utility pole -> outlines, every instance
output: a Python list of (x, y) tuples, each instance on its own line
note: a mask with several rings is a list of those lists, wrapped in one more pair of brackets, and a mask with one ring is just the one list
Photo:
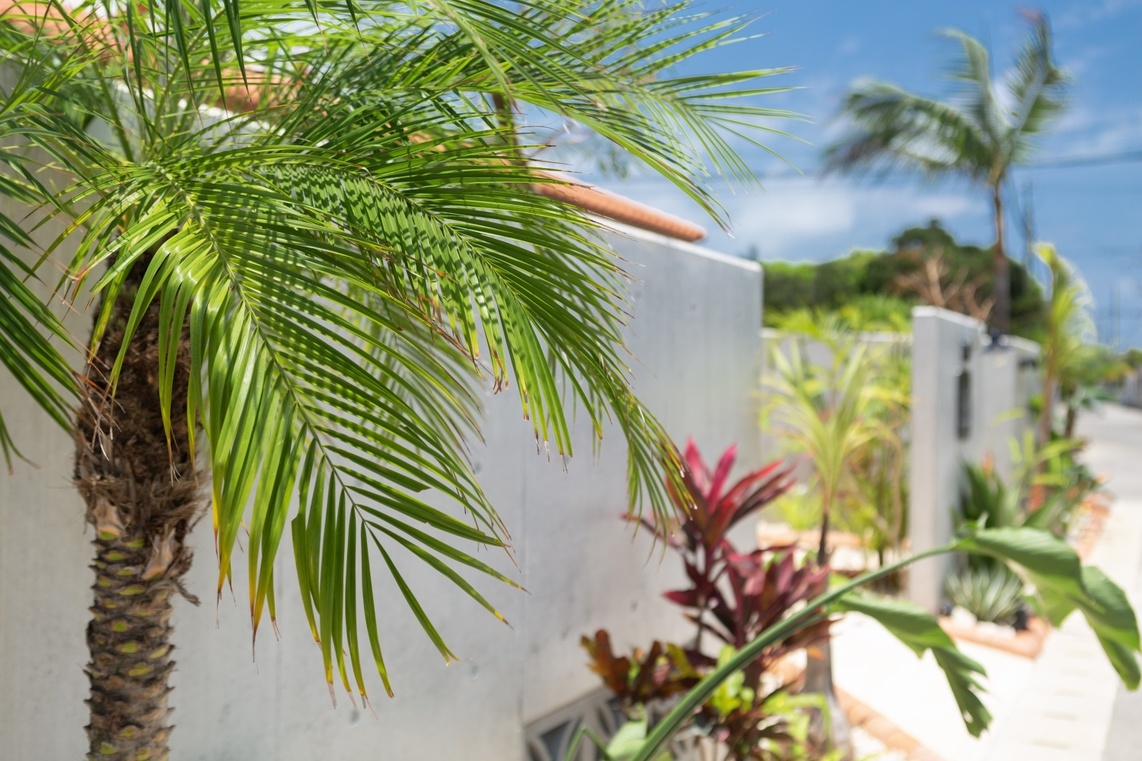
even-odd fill
[(1024, 268), (1029, 272), (1033, 258), (1033, 249), (1035, 238), (1035, 232), (1033, 208), (1032, 183), (1028, 180), (1024, 185), (1022, 212), (1022, 224), (1025, 247), (1023, 263)]
[(1120, 296), (1119, 282), (1114, 282), (1111, 287), (1111, 302), (1110, 307), (1111, 333), (1112, 341), (1111, 348), (1117, 354), (1120, 350), (1120, 328), (1121, 316), (1119, 300)]

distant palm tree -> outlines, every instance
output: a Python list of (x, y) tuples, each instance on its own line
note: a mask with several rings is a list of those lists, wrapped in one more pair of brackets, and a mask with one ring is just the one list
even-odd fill
[[(366, 696), (362, 654), (371, 657), (389, 689), (375, 617), (394, 603), (375, 597), (373, 579), (385, 573), (444, 658), (452, 655), (399, 572), (400, 555), (425, 562), (492, 611), (462, 569), (512, 582), (477, 557), (476, 547), (505, 544), (503, 526), (474, 476), (464, 443), (478, 434), (478, 385), (513, 386), (537, 441), (570, 456), (572, 405), (599, 436), (612, 421), (628, 442), (630, 493), (665, 514), (665, 479), (682, 489), (680, 460), (664, 429), (632, 394), (621, 345), (623, 272), (583, 212), (533, 189), (564, 184), (524, 158), (546, 139), (517, 128), (518, 113), (556, 115), (591, 131), (670, 180), (716, 217), (720, 210), (702, 180), (708, 170), (749, 179), (748, 168), (723, 136), (728, 131), (756, 141), (770, 112), (739, 98), (762, 92), (749, 84), (777, 70), (673, 77), (666, 68), (738, 37), (745, 21), (683, 14), (686, 1), (648, 10), (635, 1), (535, 0), (509, 10), (490, 0), (322, 3), (185, 0), (117, 3), (45, 1), (7, 8), (0, 19), (0, 213), (0, 235), (0, 308), (0, 360), (58, 421), (68, 426), (68, 390), (77, 395), (75, 480), (95, 532), (94, 603), (87, 633), (90, 684), (89, 760), (166, 759), (169, 753), (172, 602), (192, 561), (186, 535), (210, 507), (220, 561), (218, 593), (232, 580), (232, 552), (244, 532), (252, 623), (274, 613), (274, 559), (288, 531), (303, 603), (329, 681)], [(62, 336), (63, 330), (25, 282), (17, 245), (62, 262), (64, 294), (74, 299), (87, 284), (99, 295), (87, 368), (78, 384), (37, 325)], [(29, 208), (65, 231), (39, 251), (19, 223)], [(455, 501), (450, 511), (423, 497), (430, 489)]]
[(1012, 166), (1026, 163), (1033, 152), (1035, 141), (1064, 107), (1065, 73), (1055, 65), (1051, 51), (1051, 36), (1047, 18), (1039, 13), (1027, 15), (1035, 28), (1018, 56), (1016, 69), (1001, 84), (993, 78), (988, 52), (983, 44), (959, 30), (944, 32), (963, 47), (949, 76), (960, 85), (955, 97), (946, 102), (915, 95), (887, 82), (872, 81), (858, 82), (845, 98), (841, 112), (852, 122), (853, 131), (826, 149), (826, 167), (830, 170), (906, 167), (934, 176), (948, 175), (961, 176), (987, 189), (992, 203), (995, 232), (994, 309), (991, 316), (992, 328), (1006, 334), (1010, 326), (1010, 288), (1009, 269), (1004, 247), (1003, 190)]

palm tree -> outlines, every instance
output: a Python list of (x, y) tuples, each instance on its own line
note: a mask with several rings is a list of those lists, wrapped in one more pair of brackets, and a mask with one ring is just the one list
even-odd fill
[[(478, 434), (477, 384), (513, 385), (538, 442), (571, 456), (569, 413), (576, 408), (599, 433), (613, 420), (628, 443), (631, 507), (645, 501), (661, 517), (669, 510), (663, 479), (681, 487), (679, 457), (661, 426), (632, 394), (621, 356), (622, 272), (584, 214), (533, 187), (565, 183), (526, 159), (544, 140), (516, 123), (546, 112), (581, 125), (666, 177), (721, 221), (721, 212), (702, 181), (708, 170), (749, 180), (748, 169), (723, 136), (729, 131), (757, 141), (767, 110), (735, 99), (761, 93), (749, 83), (776, 70), (672, 78), (667, 67), (739, 37), (744, 20), (683, 15), (687, 2), (644, 12), (634, 0), (605, 4), (532, 0), (510, 10), (487, 0), (321, 4), (190, 1), (64, 5), (53, 1), (6, 10), (0, 26), (4, 63), (0, 129), (6, 137), (0, 194), (66, 226), (66, 231), (37, 254), (62, 268), (58, 294), (79, 309), (90, 290), (98, 299), (86, 369), (74, 384), (52, 343), (34, 336), (36, 321), (61, 331), (17, 277), (21, 265), (3, 251), (0, 357), (38, 401), (76, 431), (75, 481), (95, 532), (94, 603), (88, 628), (90, 696), (89, 759), (160, 759), (168, 757), (172, 596), (194, 597), (181, 582), (192, 560), (183, 539), (208, 510), (220, 561), (217, 592), (233, 581), (235, 544), (244, 528), (252, 627), (274, 613), (274, 560), (288, 529), (304, 606), (329, 681), (367, 698), (363, 651), (391, 695), (375, 619), (375, 574), (390, 574), (411, 611), (446, 660), (452, 655), (401, 574), (394, 550), (409, 551), (496, 614), (462, 569), (513, 583), (475, 556), (479, 546), (506, 546), (505, 532), (466, 459), (465, 441)], [(453, 498), (466, 520), (423, 499), (429, 489)], [(5, 217), (0, 233), (31, 250), (33, 244)], [(68, 386), (80, 391), (74, 422), (65, 414)]]
[[(786, 346), (772, 352), (774, 370), (766, 379), (765, 423), (786, 442), (787, 452), (805, 457), (811, 490), (820, 503), (821, 521), (816, 562), (826, 568), (830, 559), (829, 531), (837, 511), (842, 507), (846, 492), (856, 491), (858, 460), (869, 443), (880, 437), (886, 440), (894, 435), (881, 423), (876, 409), (883, 400), (880, 390), (871, 378), (872, 367), (865, 347), (855, 342), (834, 318), (813, 326), (814, 333), (791, 337)], [(823, 695), (832, 718), (828, 736), (822, 717), (816, 714), (810, 728), (813, 741), (821, 745), (830, 744), (840, 750), (845, 758), (852, 758), (850, 730), (839, 705), (834, 687), (830, 645), (828, 641), (808, 654), (805, 678), (805, 690)], [(810, 336), (833, 355), (825, 365), (812, 364), (802, 343)]]
[(1064, 434), (1067, 439), (1072, 436), (1077, 417), (1077, 406), (1070, 403), (1078, 395), (1080, 380), (1084, 374), (1099, 365), (1098, 349), (1093, 345), (1095, 326), (1090, 311), (1093, 300), (1088, 286), (1072, 265), (1049, 244), (1037, 244), (1036, 253), (1047, 266), (1050, 274), (1050, 294), (1047, 300), (1046, 331), (1042, 345), (1044, 370), (1042, 380), (1042, 407), (1040, 413), (1038, 437), (1040, 447), (1049, 444), (1054, 428), (1054, 414), (1056, 395), (1068, 404)]
[(841, 111), (852, 123), (852, 131), (826, 150), (826, 167), (831, 170), (905, 167), (932, 176), (959, 176), (986, 189), (991, 200), (995, 232), (992, 328), (1002, 333), (1008, 332), (1010, 319), (1010, 292), (1009, 269), (1004, 247), (1003, 191), (1012, 167), (1026, 163), (1047, 126), (1062, 110), (1067, 77), (1055, 64), (1051, 50), (1051, 35), (1046, 15), (1029, 14), (1034, 29), (1018, 56), (1015, 69), (1001, 84), (993, 77), (988, 50), (980, 41), (958, 30), (945, 32), (963, 48), (950, 73), (958, 88), (955, 98), (946, 102), (912, 94), (895, 85), (877, 81), (858, 82), (846, 96)]

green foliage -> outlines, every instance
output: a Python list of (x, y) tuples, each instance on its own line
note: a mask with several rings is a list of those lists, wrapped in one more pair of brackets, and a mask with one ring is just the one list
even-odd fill
[[(19, 245), (30, 245), (31, 239), (16, 223), (0, 213), (0, 363), (37, 404), (49, 413), (55, 423), (70, 429), (71, 408), (76, 398), (76, 383), (71, 370), (58, 348), (44, 333), (54, 337), (62, 344), (71, 340), (62, 324), (25, 282), (25, 278), (35, 278), (34, 273), (3, 242), (6, 238)], [(0, 453), (10, 469), (13, 455), (19, 455), (18, 447), (11, 437), (0, 409)], [(0, 175), (0, 194), (8, 180)]]
[[(476, 479), (466, 446), (479, 436), (480, 388), (513, 388), (537, 443), (570, 457), (572, 414), (599, 433), (612, 421), (628, 444), (631, 504), (667, 517), (667, 482), (681, 489), (679, 457), (666, 432), (631, 392), (621, 333), (625, 317), (621, 265), (593, 231), (596, 223), (576, 209), (531, 190), (537, 183), (562, 184), (529, 157), (547, 141), (517, 128), (516, 111), (571, 120), (673, 183), (721, 223), (724, 215), (706, 185), (712, 172), (750, 184), (752, 176), (726, 135), (757, 141), (770, 132), (765, 117), (785, 115), (751, 104), (773, 69), (681, 77), (671, 73), (683, 60), (743, 39), (748, 19), (710, 16), (683, 2), (647, 9), (634, 0), (600, 4), (563, 0), (528, 0), (509, 9), (488, 0), (457, 2), (248, 3), (235, 0), (109, 4), (50, 2), (29, 12), (10, 8), (0, 20), (0, 51), (12, 76), (0, 98), (0, 133), (6, 136), (0, 197), (35, 209), (61, 235), (35, 254), (76, 253), (58, 264), (67, 298), (89, 285), (103, 303), (91, 340), (97, 344), (132, 269), (144, 270), (112, 383), (146, 310), (156, 304), (161, 316), (154, 378), (167, 418), (185, 414), (208, 463), (219, 560), (218, 590), (233, 582), (235, 548), (244, 533), (253, 625), (274, 614), (275, 559), (288, 529), (304, 611), (321, 651), (326, 680), (366, 695), (361, 653), (372, 656), (386, 690), (390, 689), (376, 620), (404, 605), (447, 660), (452, 654), (400, 568), (421, 561), (495, 613), (464, 573), (512, 582), (478, 557), (482, 549), (506, 545), (506, 530)], [(70, 401), (52, 389), (70, 378), (51, 345), (29, 338), (36, 322), (60, 329), (14, 281), (24, 274), (5, 255), (0, 280), (6, 299), (0, 360), (60, 422)], [(169, 409), (183, 325), (188, 325), (192, 371), (187, 409)], [(391, 577), (398, 593), (382, 600), (373, 579)], [(2, 235), (22, 244), (12, 220), (1, 218)]]
[[(899, 547), (907, 531), (907, 447), (905, 442), (909, 416), (911, 366), (907, 347), (896, 343), (872, 344), (860, 342), (834, 317), (787, 322), (803, 332), (786, 337), (772, 352), (774, 372), (765, 379), (766, 398), (762, 424), (783, 440), (788, 453), (804, 456), (812, 473), (805, 492), (783, 497), (776, 506), (792, 527), (803, 528), (814, 517), (860, 535), (879, 556)], [(832, 357), (821, 365), (809, 361), (806, 340), (819, 341)]]
[(929, 650), (947, 679), (969, 733), (977, 737), (985, 730), (992, 718), (979, 696), (983, 690), (978, 678), (986, 675), (983, 667), (960, 652), (951, 638), (928, 612), (909, 601), (857, 593), (840, 596), (833, 606), (838, 610), (858, 612), (876, 620), (920, 658)]
[(812, 307), (828, 310), (838, 308), (853, 295), (866, 292), (863, 288), (864, 271), (868, 261), (878, 255), (874, 252), (861, 252), (857, 251), (843, 258), (819, 264), (796, 264), (781, 262), (766, 262), (763, 267), (766, 313), (780, 314), (794, 309)]
[(1040, 441), (1047, 441), (1054, 428), (1053, 412), (1056, 395), (1071, 410), (1064, 436), (1072, 435), (1074, 413), (1088, 395), (1087, 389), (1097, 384), (1107, 370), (1102, 350), (1094, 345), (1095, 329), (1092, 313), (1093, 299), (1087, 285), (1075, 268), (1049, 244), (1039, 244), (1035, 249), (1050, 271), (1050, 294), (1047, 304), (1047, 326), (1042, 344), (1043, 374), (1043, 406), (1040, 413)]
[(843, 492), (851, 486), (853, 475), (853, 462), (858, 451), (882, 431), (873, 411), (878, 399), (873, 386), (869, 382), (871, 368), (866, 360), (867, 350), (863, 345), (839, 340), (832, 346), (832, 358), (827, 365), (816, 365), (808, 360), (807, 353), (800, 340), (790, 340), (785, 347), (775, 347), (770, 356), (773, 370), (763, 381), (767, 394), (762, 413), (762, 423), (785, 441), (788, 452), (803, 455), (811, 469), (810, 487), (819, 497), (823, 526), (827, 524)]
[(977, 620), (1010, 626), (1015, 624), (1018, 612), (1024, 603), (1024, 585), (1021, 579), (1003, 565), (992, 567), (986, 566), (968, 567), (950, 576), (945, 583), (945, 592), (951, 603), (971, 613)]
[(1032, 528), (981, 529), (943, 547), (918, 554), (836, 587), (765, 631), (699, 682), (649, 733), (645, 742), (629, 761), (651, 761), (689, 718), (695, 709), (756, 654), (805, 625), (821, 620), (833, 606), (861, 607), (917, 653), (931, 649), (948, 679), (968, 731), (977, 737), (987, 728), (992, 718), (980, 699), (982, 668), (958, 651), (933, 617), (914, 606), (894, 600), (869, 604), (867, 598), (852, 602), (855, 591), (910, 564), (937, 555), (956, 552), (982, 553), (1001, 561), (1030, 581), (1041, 606), (1050, 611), (1052, 622), (1058, 625), (1074, 610), (1080, 610), (1098, 636), (1107, 658), (1128, 688), (1136, 689), (1139, 683), (1138, 657), (1140, 650), (1138, 621), (1124, 593), (1096, 568), (1083, 566), (1071, 546), (1048, 533)]
[[(1049, 531), (1057, 536), (1064, 536), (1075, 512), (1089, 493), (1098, 487), (1097, 481), (1085, 466), (1076, 459), (1084, 444), (1080, 440), (1055, 438), (1041, 447), (1029, 431), (1022, 439), (1010, 441), (1013, 470), (1011, 484), (1005, 483), (989, 462), (979, 465), (964, 463), (958, 523), (962, 526), (1010, 527), (1025, 526)], [(975, 567), (995, 565), (984, 557), (971, 560)]]
[[(764, 322), (768, 326), (791, 330), (790, 322), (805, 319), (794, 316), (799, 312), (817, 312), (835, 316), (851, 331), (909, 332), (911, 306), (924, 303), (916, 293), (901, 287), (902, 280), (920, 272), (929, 258), (938, 255), (948, 268), (948, 280), (979, 284), (976, 293), (977, 300), (986, 301), (994, 296), (990, 275), (993, 267), (991, 250), (958, 242), (934, 219), (927, 226), (907, 228), (894, 238), (889, 249), (881, 252), (859, 251), (842, 258), (821, 264), (803, 263), (766, 262), (763, 267), (765, 302)], [(1021, 264), (1011, 261), (1010, 265), (1011, 313), (1012, 334), (1038, 339), (1045, 329), (1043, 291)]]

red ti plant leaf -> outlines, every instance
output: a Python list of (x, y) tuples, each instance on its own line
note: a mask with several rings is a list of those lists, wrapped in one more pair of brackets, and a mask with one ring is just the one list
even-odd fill
[(672, 602), (683, 607), (698, 607), (698, 595), (696, 589), (687, 589), (685, 590), (674, 590), (663, 593), (663, 597)]
[[(736, 456), (736, 446), (725, 450), (712, 473), (691, 439), (683, 454), (682, 492), (667, 484), (674, 510), (671, 520), (661, 523), (641, 518), (638, 523), (680, 554), (689, 586), (664, 593), (666, 599), (683, 609), (685, 618), (695, 623), (697, 630), (692, 644), (686, 649), (654, 642), (648, 652), (616, 657), (605, 630), (581, 641), (591, 657), (591, 666), (613, 693), (627, 704), (643, 703), (685, 690), (716, 663), (721, 644), (704, 650), (704, 634), (739, 649), (760, 633), (823, 592), (827, 585), (829, 568), (796, 561), (792, 547), (785, 546), (739, 552), (727, 536), (731, 528), (788, 490), (793, 482), (792, 465), (779, 460), (753, 471), (726, 487)], [(708, 703), (701, 709), (714, 736), (721, 737), (741, 759), (760, 760), (778, 757), (759, 755), (761, 739), (782, 740), (785, 726), (768, 715), (761, 692), (762, 674), (786, 653), (815, 644), (828, 636), (828, 619), (771, 646), (744, 669), (744, 685), (756, 697), (727, 712)]]
[(691, 473), (695, 485), (699, 492), (705, 495), (710, 481), (710, 473), (692, 437), (687, 439), (687, 445), (684, 454), (684, 459), (687, 469)]
[(705, 496), (708, 504), (716, 505), (721, 496), (722, 489), (736, 459), (736, 444), (732, 444), (725, 451), (719, 461)]
[(617, 656), (613, 653), (609, 635), (605, 630), (598, 630), (593, 639), (583, 636), (580, 642), (590, 657), (589, 667), (602, 678), (603, 682), (614, 695), (628, 705), (641, 704), (670, 697), (688, 690), (698, 682), (701, 676), (693, 667), (682, 648), (672, 644), (655, 641), (647, 652), (636, 651), (630, 656)]

